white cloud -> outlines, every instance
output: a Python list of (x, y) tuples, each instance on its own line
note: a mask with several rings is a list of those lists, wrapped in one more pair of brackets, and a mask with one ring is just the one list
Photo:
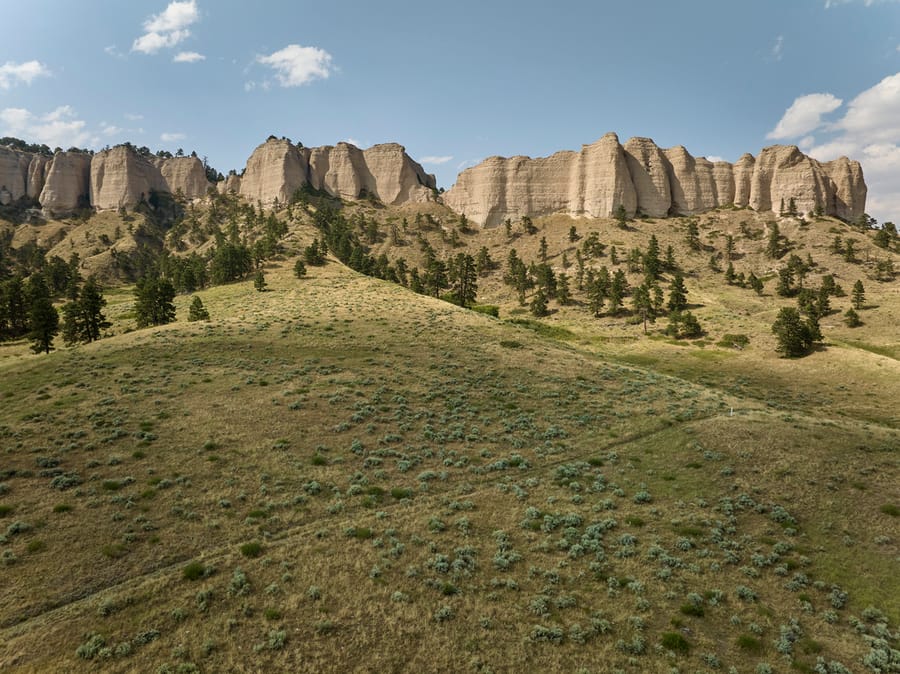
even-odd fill
[(112, 124), (101, 123), (101, 133), (106, 136), (114, 136), (119, 135), (126, 130), (121, 127), (116, 126)]
[(175, 142), (186, 139), (186, 134), (182, 133), (172, 132), (165, 132), (161, 134), (160, 139), (164, 142), (168, 143)]
[(197, 52), (189, 51), (180, 52), (173, 58), (173, 62), (180, 63), (192, 63), (205, 60), (205, 56)]
[(87, 124), (84, 120), (76, 119), (75, 111), (69, 106), (61, 106), (50, 112), (39, 116), (26, 109), (20, 108), (6, 108), (0, 112), (0, 120), (3, 124), (1, 135), (15, 136), (56, 147), (86, 146), (95, 139), (87, 129)]
[[(855, 0), (825, 0), (825, 8), (828, 9), (838, 6), (855, 2)], [(864, 7), (870, 7), (881, 2), (896, 2), (899, 0), (863, 0)]]
[(828, 93), (817, 93), (798, 97), (786, 111), (774, 129), (767, 134), (767, 139), (786, 139), (808, 134), (822, 126), (822, 116), (834, 111), (842, 104), (842, 100)]
[(280, 50), (266, 56), (258, 56), (256, 60), (261, 64), (269, 66), (275, 70), (275, 75), (281, 87), (297, 87), (308, 83), (316, 79), (327, 79), (332, 71), (332, 57), (328, 52), (316, 47), (306, 47), (295, 44), (291, 44)]
[(849, 103), (847, 112), (844, 117), (836, 126), (844, 131), (849, 135), (862, 140), (867, 143), (890, 142), (900, 141), (900, 72), (886, 77), (874, 86), (860, 94)]
[(124, 114), (125, 119), (126, 119), (130, 121), (138, 121), (143, 120), (144, 116), (141, 114), (128, 113)]
[(420, 162), (423, 164), (435, 165), (439, 165), (447, 163), (453, 160), (454, 156), (426, 156), (421, 158)]
[(361, 145), (360, 141), (352, 137), (348, 137), (344, 142), (348, 143), (356, 147), (360, 147)]
[(706, 157), (707, 160), (714, 163), (717, 162), (721, 162), (726, 160), (720, 156), (712, 155), (714, 156), (710, 156)]
[(47, 76), (51, 74), (48, 68), (43, 64), (35, 59), (27, 62), (17, 63), (10, 61), (0, 66), (0, 89), (6, 90), (17, 84), (23, 83), (30, 85), (33, 80), (38, 77)]
[(164, 48), (171, 48), (182, 42), (191, 34), (188, 28), (199, 20), (200, 14), (195, 0), (172, 1), (162, 13), (151, 17), (143, 23), (145, 33), (135, 40), (132, 46), (132, 51), (153, 54)]
[(772, 48), (771, 53), (772, 57), (775, 61), (779, 61), (782, 59), (782, 55), (784, 42), (784, 35), (779, 35), (776, 39), (775, 43)]

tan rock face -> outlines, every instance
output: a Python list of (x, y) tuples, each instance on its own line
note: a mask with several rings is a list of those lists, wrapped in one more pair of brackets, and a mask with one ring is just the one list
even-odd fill
[(867, 193), (867, 188), (863, 177), (862, 166), (857, 162), (843, 157), (836, 160), (823, 164), (822, 167), (831, 180), (834, 186), (834, 202), (826, 206), (826, 211), (847, 220), (854, 220), (864, 213)]
[(634, 214), (637, 204), (636, 192), (628, 170), (626, 155), (615, 134), (608, 134), (592, 145), (583, 146), (581, 152), (560, 152), (546, 158), (513, 157), (509, 159), (493, 157), (461, 173), (455, 186), (444, 194), (444, 203), (476, 222), (487, 227), (497, 226), (508, 218), (514, 220), (526, 215), (532, 217), (561, 212), (594, 217), (608, 216), (621, 204), (629, 214)]
[(650, 138), (631, 138), (624, 147), (628, 169), (635, 187), (639, 211), (651, 217), (663, 217), (667, 215), (671, 202), (670, 184), (667, 169), (667, 161), (662, 152)]
[[(10, 200), (15, 200), (26, 194), (27, 166), (28, 161), (23, 154), (8, 148), (0, 147), (0, 190), (5, 189), (10, 195)], [(23, 159), (26, 161), (24, 172), (22, 168)]]
[(751, 184), (750, 206), (756, 210), (780, 212), (787, 209), (792, 199), (798, 213), (805, 213), (820, 208), (826, 211), (833, 208), (835, 187), (832, 181), (819, 162), (806, 156), (794, 146), (774, 146), (763, 149), (757, 158)]
[(31, 198), (38, 199), (43, 189), (45, 181), (45, 173), (50, 162), (50, 158), (42, 155), (34, 155), (29, 164), (26, 185), (26, 194)]
[(57, 215), (68, 213), (80, 207), (89, 206), (91, 203), (89, 199), (90, 191), (92, 157), (88, 154), (73, 152), (59, 152), (54, 155), (47, 171), (43, 188), (40, 194), (39, 200), (45, 213)]
[(195, 199), (205, 197), (210, 186), (202, 161), (196, 157), (172, 157), (174, 158), (157, 159), (155, 163), (158, 167), (169, 192), (173, 194), (180, 193), (188, 199)]
[(132, 149), (126, 146), (119, 146), (107, 151), (96, 153), (91, 163), (91, 205), (100, 210), (124, 207), (130, 208), (150, 197), (151, 191), (168, 192), (168, 187), (158, 167), (151, 161), (139, 155)]
[(218, 182), (216, 186), (219, 193), (224, 194), (231, 193), (240, 194), (241, 177), (234, 173), (229, 173), (224, 180)]
[(363, 151), (349, 143), (339, 143), (335, 146), (326, 146), (308, 149), (309, 183), (313, 188), (326, 191), (343, 199), (356, 199), (370, 194), (384, 203), (393, 205), (410, 202), (423, 202), (432, 199), (435, 186), (434, 177), (426, 174), (422, 167), (407, 155), (403, 146), (393, 143), (376, 145)]
[(722, 206), (750, 207), (762, 211), (779, 211), (783, 202), (786, 209), (792, 198), (799, 214), (822, 208), (826, 214), (852, 219), (864, 212), (866, 189), (859, 163), (844, 158), (824, 165), (804, 155), (796, 147), (776, 146), (764, 149), (757, 158), (745, 153), (735, 165), (692, 157), (683, 146), (661, 150), (648, 138), (633, 138), (621, 147), (615, 134), (608, 134), (595, 144), (583, 147), (581, 153), (561, 152), (546, 158), (493, 157), (461, 173), (455, 186), (444, 195), (445, 204), (485, 227), (496, 226), (506, 219), (562, 212), (572, 215), (607, 216), (621, 203), (630, 215), (637, 211), (656, 218), (669, 214), (691, 215)]
[(276, 199), (283, 204), (290, 199), (296, 189), (307, 183), (307, 163), (304, 156), (296, 146), (284, 139), (270, 139), (256, 148), (249, 158), (243, 175), (240, 181), (239, 194), (253, 203), (260, 202), (270, 206)]

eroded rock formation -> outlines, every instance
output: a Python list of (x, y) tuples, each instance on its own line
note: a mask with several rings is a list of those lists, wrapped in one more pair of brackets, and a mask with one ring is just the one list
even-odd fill
[(244, 198), (269, 205), (276, 199), (283, 203), (291, 197), (296, 189), (306, 185), (344, 199), (357, 199), (371, 196), (387, 204), (425, 201), (433, 197), (435, 178), (424, 172), (421, 166), (409, 157), (402, 146), (397, 144), (381, 144), (362, 150), (348, 143), (312, 148), (300, 148), (283, 139), (270, 139), (254, 150), (241, 177), (237, 181), (229, 178), (221, 189), (225, 191), (236, 188)]
[(63, 215), (89, 205), (91, 166), (91, 155), (79, 152), (56, 152), (49, 164), (39, 200), (44, 212), (51, 215)]
[(506, 219), (564, 213), (574, 216), (609, 216), (621, 204), (629, 215), (639, 213), (655, 217), (670, 215), (689, 215), (723, 206), (751, 207), (756, 210), (780, 212), (793, 204), (798, 214), (816, 210), (852, 221), (865, 211), (866, 188), (860, 163), (844, 158), (823, 164), (805, 155), (793, 146), (775, 146), (763, 149), (757, 158), (745, 153), (735, 164), (692, 157), (682, 145), (661, 151), (649, 138), (632, 138), (622, 147), (614, 134), (607, 134), (594, 144), (584, 146), (580, 152), (560, 152), (546, 158), (492, 157), (460, 174), (455, 185), (444, 196), (445, 204), (485, 227), (497, 226)]

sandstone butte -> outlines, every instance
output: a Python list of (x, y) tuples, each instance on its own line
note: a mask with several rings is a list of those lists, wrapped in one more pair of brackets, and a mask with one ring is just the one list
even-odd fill
[(614, 133), (608, 133), (595, 143), (583, 146), (580, 152), (562, 151), (545, 158), (513, 157), (491, 157), (460, 174), (455, 185), (443, 195), (444, 204), (481, 226), (494, 227), (509, 219), (564, 213), (574, 216), (609, 217), (620, 204), (629, 216), (640, 214), (655, 217), (690, 215), (722, 206), (749, 207), (758, 211), (778, 211), (793, 199), (797, 212), (819, 211), (851, 221), (864, 213), (867, 190), (860, 163), (844, 158), (822, 163), (805, 155), (795, 146), (773, 146), (763, 149), (756, 158), (746, 153), (734, 164), (692, 157), (683, 146), (662, 150), (648, 138), (632, 138), (622, 146)]
[[(643, 214), (648, 216), (689, 215), (723, 206), (749, 207), (758, 211), (778, 211), (793, 199), (797, 212), (819, 211), (851, 221), (864, 213), (867, 190), (859, 163), (845, 158), (823, 163), (806, 156), (796, 146), (774, 146), (763, 149), (756, 158), (746, 153), (734, 164), (692, 157), (683, 146), (660, 150), (650, 138), (631, 138), (623, 147), (611, 132), (579, 152), (563, 151), (544, 158), (492, 157), (460, 174), (455, 185), (442, 196), (445, 204), (474, 223), (490, 228), (507, 220), (561, 213), (574, 216), (607, 217), (621, 204), (628, 215)], [(63, 215), (86, 205), (99, 210), (133, 207), (153, 191), (180, 193), (188, 199), (203, 198), (210, 187), (202, 161), (194, 157), (144, 157), (125, 144), (98, 153), (60, 152), (47, 157), (0, 146), (0, 203), (5, 204), (24, 196), (37, 199), (47, 215)], [(435, 180), (396, 143), (381, 144), (362, 150), (348, 143), (310, 148), (272, 137), (253, 151), (242, 174), (231, 173), (215, 187), (221, 192), (230, 191), (264, 205), (287, 202), (298, 188), (307, 186), (347, 200), (372, 197), (392, 206), (437, 199)]]

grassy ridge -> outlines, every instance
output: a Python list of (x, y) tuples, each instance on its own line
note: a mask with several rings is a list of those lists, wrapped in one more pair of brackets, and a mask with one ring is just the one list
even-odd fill
[[(347, 671), (360, 668), (441, 671), (580, 670), (662, 671), (671, 666), (699, 669), (811, 668), (820, 656), (857, 670), (872, 650), (859, 633), (878, 631), (879, 609), (896, 628), (898, 600), (883, 591), (896, 576), (897, 431), (849, 410), (845, 418), (822, 417), (820, 404), (770, 405), (761, 376), (725, 382), (735, 359), (699, 360), (693, 374), (652, 352), (619, 354), (654, 370), (616, 362), (567, 333), (498, 321), (362, 277), (332, 263), (298, 282), (285, 267), (268, 269), (269, 292), (257, 294), (247, 282), (200, 293), (214, 320), (136, 332), (42, 358), (9, 357), (0, 363), (3, 575), (12, 581), (0, 585), (0, 666), (26, 671), (103, 669)], [(120, 326), (127, 323), (128, 295), (113, 296), (110, 313)]]

